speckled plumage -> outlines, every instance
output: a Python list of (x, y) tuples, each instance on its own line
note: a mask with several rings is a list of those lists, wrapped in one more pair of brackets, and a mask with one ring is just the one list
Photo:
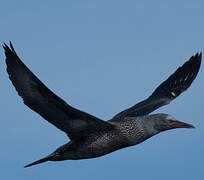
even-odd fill
[(193, 128), (192, 125), (178, 121), (168, 114), (160, 114), (148, 115), (158, 108), (169, 103), (189, 87), (197, 75), (201, 62), (201, 53), (193, 56), (174, 72), (169, 78), (156, 88), (156, 90), (148, 98), (132, 107), (121, 112), (116, 115), (109, 121), (104, 121), (89, 114), (73, 108), (47, 88), (24, 64), (17, 55), (11, 43), (10, 44), (10, 48), (4, 43), (3, 47), (5, 51), (6, 58), (7, 70), (10, 79), (14, 86), (26, 105), (39, 114), (46, 120), (67, 134), (71, 141), (62, 146), (46, 157), (25, 166), (27, 167), (48, 161), (57, 161), (73, 159), (72, 160), (98, 157), (110, 153), (119, 149), (138, 144), (151, 137), (163, 131), (176, 128)]

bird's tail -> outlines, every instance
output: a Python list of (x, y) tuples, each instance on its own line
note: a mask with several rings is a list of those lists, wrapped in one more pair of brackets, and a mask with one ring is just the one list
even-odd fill
[(45, 162), (50, 160), (50, 156), (48, 156), (46, 157), (36, 161), (24, 166), (24, 168), (25, 168), (38, 164)]

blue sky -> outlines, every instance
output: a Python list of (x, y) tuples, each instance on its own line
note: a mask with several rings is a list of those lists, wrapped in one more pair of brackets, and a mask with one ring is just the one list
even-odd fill
[[(53, 91), (73, 106), (105, 120), (109, 119), (118, 112), (136, 103), (150, 95), (155, 88), (189, 58), (198, 51), (203, 51), (204, 35), (204, 2), (200, 0), (196, 1), (164, 1), (160, 0), (150, 1), (116, 0), (58, 1), (28, 1), (24, 0), (14, 1), (8, 0), (1, 2), (0, 11), (1, 26), (0, 41), (8, 43), (11, 39), (18, 54), (27, 66)], [(57, 162), (51, 162), (25, 169), (24, 165), (45, 156), (68, 141), (66, 135), (44, 120), (38, 115), (25, 106), (8, 79), (3, 48), (0, 52), (1, 65), (0, 67), (1, 87), (0, 101), (1, 113), (0, 140), (1, 144), (0, 159), (1, 179), (25, 179), (34, 180), (46, 178), (53, 179), (59, 178), (99, 180), (110, 179), (156, 179), (160, 180), (183, 179), (193, 179), (200, 180), (204, 178), (203, 164), (204, 140), (203, 98), (204, 84), (204, 71), (202, 63), (198, 76), (190, 88), (169, 105), (158, 109), (155, 113), (162, 112), (169, 113), (177, 119), (196, 125), (196, 130), (180, 129), (164, 132), (150, 139), (139, 145), (127, 148), (99, 158), (86, 160)]]

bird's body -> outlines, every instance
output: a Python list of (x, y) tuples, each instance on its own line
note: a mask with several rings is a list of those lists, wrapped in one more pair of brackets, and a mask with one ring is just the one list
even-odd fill
[[(144, 124), (144, 120), (152, 118), (150, 117), (143, 116), (145, 117), (128, 118), (130, 119), (118, 122), (109, 122), (114, 126), (111, 128), (103, 131), (99, 131), (91, 133), (86, 137), (84, 137), (78, 141), (73, 141), (63, 146), (66, 146), (71, 152), (72, 153), (69, 152), (66, 158), (67, 159), (77, 159), (92, 158), (101, 156), (110, 153), (119, 149), (137, 144), (143, 141), (148, 138), (148, 133), (145, 128)], [(69, 155), (71, 154), (72, 156)]]
[[(121, 121), (117, 121), (111, 120), (109, 121), (114, 127), (103, 131), (92, 132), (94, 133), (90, 132), (88, 136), (77, 140), (70, 141), (69, 143), (65, 144), (59, 148), (49, 156), (51, 161), (70, 160), (75, 160), (82, 159), (93, 158), (105, 155), (110, 153), (119, 149), (138, 144), (151, 137), (161, 132), (160, 130), (156, 128), (157, 119), (163, 118), (164, 119), (176, 120), (168, 114), (153, 114), (155, 115), (133, 117), (129, 118), (126, 118)], [(187, 125), (187, 127), (192, 127), (194, 126)]]
[(5, 50), (7, 69), (9, 76), (19, 95), (22, 97), (25, 104), (55, 126), (63, 131), (67, 134), (71, 141), (65, 144), (46, 157), (25, 166), (26, 167), (48, 161), (74, 160), (99, 157), (125, 147), (136, 145), (153, 136), (163, 131), (176, 128), (193, 128), (192, 125), (179, 121), (167, 114), (158, 114), (148, 115), (152, 112), (160, 107), (169, 103), (189, 87), (197, 75), (201, 62), (201, 53), (191, 57), (185, 64), (177, 69), (169, 78), (156, 88), (156, 90), (148, 98), (132, 107), (121, 112), (116, 115), (109, 121), (104, 121), (89, 114), (73, 108), (47, 88), (22, 62), (17, 55), (11, 43), (10, 44), (10, 49), (6, 44), (2, 45)]
[[(101, 156), (110, 153), (119, 149), (138, 144), (151, 137), (167, 129), (159, 129), (159, 124), (158, 120), (164, 120), (166, 124), (166, 120), (175, 121), (177, 122), (173, 117), (167, 114), (155, 114), (153, 115), (149, 115), (134, 117), (127, 117), (120, 121), (116, 121), (112, 120), (108, 121), (113, 125), (113, 128), (107, 130), (90, 133), (87, 137), (82, 137), (84, 138), (77, 141), (72, 141), (62, 146), (62, 151), (64, 148), (66, 153), (62, 152), (59, 160), (78, 159), (93, 158)], [(183, 127), (192, 128), (194, 127), (188, 124), (183, 123)], [(59, 153), (59, 148), (55, 153)]]

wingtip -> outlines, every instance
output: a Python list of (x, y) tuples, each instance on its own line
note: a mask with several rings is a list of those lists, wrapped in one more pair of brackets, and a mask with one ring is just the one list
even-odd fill
[(4, 41), (2, 44), (2, 46), (4, 49), (5, 50), (9, 47), (7, 45)]
[[(2, 45), (3, 46), (9, 47), (8, 46), (3, 40)], [(10, 40), (9, 43), (10, 47), (13, 47), (12, 42)]]
[(14, 49), (11, 41), (9, 41), (10, 49), (11, 47), (12, 51), (16, 52), (15, 51)]
[(190, 60), (185, 63), (188, 64), (190, 65), (190, 64), (195, 68), (199, 70), (201, 64), (202, 56), (202, 52), (198, 52), (194, 55), (190, 57), (192, 58), (188, 59)]
[[(7, 55), (7, 53), (11, 53), (11, 52), (14, 53), (15, 55), (18, 55), (16, 53), (13, 46), (11, 41), (9, 41), (9, 46), (5, 42), (2, 43), (2, 46), (4, 48), (4, 50)], [(10, 47), (9, 47), (10, 46)]]
[(198, 54), (197, 59), (196, 57), (198, 64), (200, 69), (200, 67), (202, 59), (202, 52), (198, 52), (200, 53), (196, 53)]
[(202, 58), (202, 51), (198, 52), (193, 56), (193, 57), (197, 59), (197, 58), (200, 59)]
[(202, 51), (199, 52), (199, 56), (202, 60)]
[(15, 50), (14, 49), (13, 45), (11, 41), (9, 41), (9, 44), (11, 49), (14, 54), (16, 54)]

